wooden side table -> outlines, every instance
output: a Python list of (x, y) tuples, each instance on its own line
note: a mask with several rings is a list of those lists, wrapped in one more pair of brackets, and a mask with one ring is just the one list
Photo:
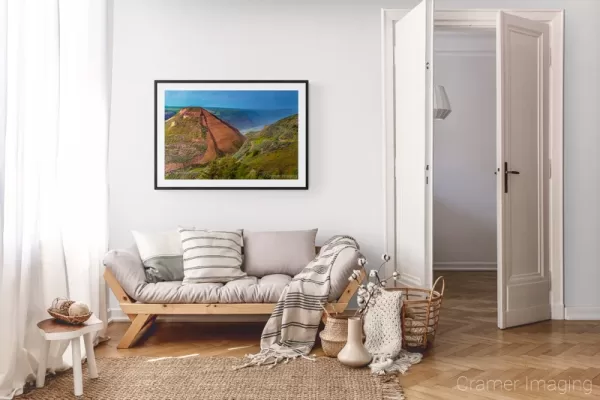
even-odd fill
[(36, 386), (39, 388), (43, 387), (45, 382), (46, 366), (50, 342), (54, 340), (70, 340), (71, 343), (72, 353), (74, 384), (74, 392), (75, 396), (81, 396), (83, 392), (80, 338), (83, 335), (86, 352), (88, 367), (88, 371), (90, 378), (97, 378), (98, 374), (95, 359), (93, 345), (94, 333), (103, 329), (104, 323), (93, 315), (82, 325), (71, 325), (59, 322), (52, 318), (41, 321), (37, 325), (42, 335), (45, 339), (39, 362), (36, 380)]

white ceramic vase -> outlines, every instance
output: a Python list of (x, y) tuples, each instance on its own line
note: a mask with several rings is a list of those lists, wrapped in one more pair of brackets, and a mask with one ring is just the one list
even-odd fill
[(358, 317), (353, 317), (348, 319), (348, 337), (346, 345), (343, 348), (338, 354), (337, 359), (343, 364), (347, 366), (356, 368), (366, 366), (372, 359), (371, 355), (363, 345), (362, 331), (362, 319)]

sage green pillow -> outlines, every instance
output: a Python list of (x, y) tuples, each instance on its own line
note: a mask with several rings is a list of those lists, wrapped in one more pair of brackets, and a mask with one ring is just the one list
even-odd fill
[(183, 254), (180, 236), (177, 230), (154, 233), (144, 233), (136, 231), (132, 231), (132, 233), (142, 260), (145, 270), (147, 282), (153, 283), (165, 281), (182, 281), (184, 277), (183, 268)]

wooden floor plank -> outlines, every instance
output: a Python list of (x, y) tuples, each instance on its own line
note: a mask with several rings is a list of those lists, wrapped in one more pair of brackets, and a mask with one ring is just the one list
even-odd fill
[[(572, 399), (600, 397), (600, 321), (550, 321), (499, 331), (496, 326), (496, 274), (491, 272), (443, 272), (446, 279), (446, 294), (442, 308), (439, 330), (435, 345), (420, 364), (414, 366), (400, 379), (409, 400), (462, 399)], [(125, 333), (129, 324), (113, 323), (108, 327), (109, 342), (100, 345), (95, 352), (98, 357), (150, 356), (155, 357), (188, 355), (238, 357), (259, 351), (260, 336), (264, 322), (252, 323), (229, 323), (163, 322), (159, 319), (135, 348), (120, 350), (115, 347)], [(566, 383), (585, 382), (591, 393), (586, 393), (581, 383), (566, 393), (556, 390), (535, 388), (531, 381), (547, 383), (553, 379)], [(477, 380), (489, 382), (497, 381), (517, 383), (512, 390), (500, 390), (502, 385), (496, 383), (491, 390), (476, 390)], [(472, 388), (465, 388), (459, 385), (459, 381), (472, 381)], [(313, 353), (323, 355), (318, 341)]]

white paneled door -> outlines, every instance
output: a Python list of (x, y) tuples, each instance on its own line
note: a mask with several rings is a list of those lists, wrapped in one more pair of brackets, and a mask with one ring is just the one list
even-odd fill
[(399, 273), (401, 284), (413, 286), (431, 287), (432, 279), (432, 142), (433, 106), (433, 0), (424, 0), (395, 23), (394, 73), (395, 85), (394, 93), (395, 101), (395, 127), (396, 235), (396, 269)]
[(549, 28), (547, 24), (541, 23), (499, 12), (497, 26), (497, 137), (498, 183), (497, 188), (498, 210), (498, 327), (505, 328), (550, 319), (549, 232), (549, 180), (550, 176), (549, 145), (549, 72), (550, 65)]

